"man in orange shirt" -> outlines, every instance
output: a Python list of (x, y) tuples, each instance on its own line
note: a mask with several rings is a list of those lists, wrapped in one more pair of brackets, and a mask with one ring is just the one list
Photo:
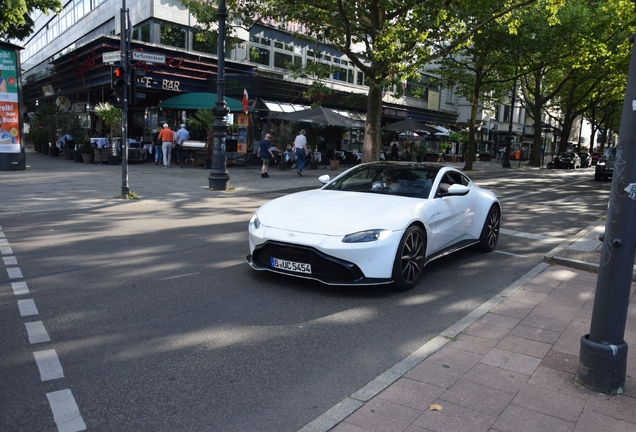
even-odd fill
[(174, 133), (166, 122), (163, 127), (158, 136), (158, 141), (162, 142), (163, 162), (165, 168), (169, 168), (171, 163), (171, 159), (172, 147), (174, 139)]

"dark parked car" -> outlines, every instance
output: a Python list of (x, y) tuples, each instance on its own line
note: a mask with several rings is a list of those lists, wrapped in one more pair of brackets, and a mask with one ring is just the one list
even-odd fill
[(598, 153), (596, 152), (591, 154), (591, 161), (592, 165), (596, 165), (598, 161), (602, 156), (602, 153)]
[(564, 169), (572, 169), (581, 168), (581, 159), (577, 153), (571, 152), (563, 152), (552, 161), (547, 164), (547, 168)]
[(613, 176), (613, 173), (616, 155), (616, 147), (610, 147), (605, 150), (605, 152), (598, 162), (595, 169), (595, 180), (603, 180)]
[(578, 154), (581, 160), (581, 168), (587, 168), (591, 166), (591, 157), (590, 153), (586, 152), (578, 152)]

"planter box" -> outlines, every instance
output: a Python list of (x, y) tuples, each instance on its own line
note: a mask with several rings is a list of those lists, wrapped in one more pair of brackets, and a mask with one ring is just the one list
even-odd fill
[(437, 162), (439, 159), (439, 155), (437, 154), (429, 153), (425, 155), (425, 161), (430, 162)]
[(479, 160), (482, 161), (491, 161), (491, 155), (484, 154), (480, 154), (479, 156)]
[(446, 161), (451, 162), (457, 162), (459, 161), (459, 157), (456, 155), (446, 155), (445, 157)]

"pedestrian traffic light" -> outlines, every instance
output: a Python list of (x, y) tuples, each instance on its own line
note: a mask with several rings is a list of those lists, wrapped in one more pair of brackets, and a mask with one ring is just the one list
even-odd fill
[(138, 70), (134, 68), (129, 69), (130, 74), (129, 99), (129, 105), (135, 105), (139, 99), (145, 99), (146, 95), (143, 93), (137, 93), (137, 79), (145, 76), (145, 72)]
[(125, 75), (125, 69), (122, 67), (115, 67), (112, 71), (112, 88), (115, 93), (123, 95), (124, 90), (126, 86)]

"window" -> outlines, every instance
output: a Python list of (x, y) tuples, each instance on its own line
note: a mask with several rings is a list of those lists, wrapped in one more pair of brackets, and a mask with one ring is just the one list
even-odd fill
[(150, 42), (150, 24), (148, 23), (139, 27), (135, 28), (133, 31), (133, 39), (138, 40), (145, 42)]
[(252, 62), (269, 66), (270, 62), (270, 50), (257, 47), (250, 47), (250, 59)]
[(215, 31), (194, 31), (193, 38), (193, 50), (198, 51), (204, 52), (212, 54), (216, 54), (218, 49), (218, 33)]
[(160, 27), (160, 43), (162, 44), (180, 48), (186, 48), (186, 30), (175, 26), (173, 26), (162, 23)]
[(357, 74), (357, 80), (356, 84), (359, 85), (361, 85), (368, 86), (369, 82), (368, 78), (364, 76), (364, 75), (362, 72), (358, 71)]
[(275, 52), (274, 55), (274, 67), (284, 69), (288, 69), (289, 67), (288, 65), (292, 63), (293, 59), (292, 55), (283, 53), (281, 52)]
[(282, 42), (274, 41), (274, 47), (278, 49), (283, 49), (283, 44)]

